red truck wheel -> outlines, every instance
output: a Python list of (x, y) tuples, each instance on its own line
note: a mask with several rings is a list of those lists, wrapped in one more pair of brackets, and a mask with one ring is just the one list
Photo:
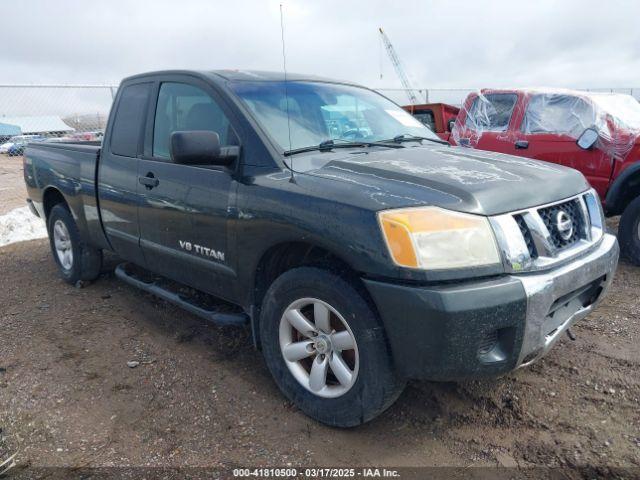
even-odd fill
[(634, 264), (640, 266), (640, 196), (631, 202), (625, 209), (620, 221), (618, 236), (622, 253), (626, 258)]

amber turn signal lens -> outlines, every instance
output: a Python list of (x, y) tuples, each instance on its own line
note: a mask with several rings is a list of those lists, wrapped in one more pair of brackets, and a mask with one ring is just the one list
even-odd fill
[(438, 207), (419, 207), (378, 212), (378, 216), (382, 231), (391, 257), (397, 265), (411, 268), (434, 269), (461, 268), (499, 263), (499, 255), (492, 229), (486, 217), (446, 210)]

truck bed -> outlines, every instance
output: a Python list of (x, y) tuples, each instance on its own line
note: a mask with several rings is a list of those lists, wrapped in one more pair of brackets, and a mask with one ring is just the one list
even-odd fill
[(46, 218), (44, 202), (46, 196), (57, 190), (66, 197), (70, 209), (77, 223), (80, 232), (97, 245), (106, 245), (104, 235), (100, 226), (97, 199), (96, 179), (97, 175), (97, 161), (99, 157), (101, 148), (101, 142), (65, 142), (57, 143), (35, 142), (28, 145), (24, 154), (24, 174), (28, 193), (33, 205), (42, 218)]
[[(61, 142), (57, 142), (53, 143), (45, 142), (32, 142), (27, 145), (27, 148), (42, 147), (46, 149), (50, 148), (77, 151), (87, 151), (85, 150), (94, 151), (98, 146), (98, 151), (101, 146), (102, 141), (65, 141)], [(83, 148), (88, 147), (90, 148)]]

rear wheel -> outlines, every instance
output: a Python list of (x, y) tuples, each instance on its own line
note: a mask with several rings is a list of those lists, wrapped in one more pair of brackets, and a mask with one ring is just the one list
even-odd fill
[(391, 405), (403, 390), (404, 383), (395, 372), (382, 328), (373, 310), (353, 285), (336, 275), (318, 268), (302, 267), (285, 272), (270, 287), (263, 302), (260, 325), (262, 347), (266, 362), (276, 382), (286, 397), (305, 413), (318, 421), (334, 426), (347, 427), (358, 425), (372, 419)]
[(102, 251), (89, 246), (82, 242), (77, 226), (71, 214), (65, 205), (59, 204), (53, 207), (48, 218), (48, 231), (52, 253), (63, 279), (70, 284), (75, 284), (79, 281), (91, 281), (96, 279), (99, 275), (102, 264)]
[(629, 204), (624, 211), (620, 221), (618, 237), (623, 255), (635, 265), (640, 265), (640, 196)]

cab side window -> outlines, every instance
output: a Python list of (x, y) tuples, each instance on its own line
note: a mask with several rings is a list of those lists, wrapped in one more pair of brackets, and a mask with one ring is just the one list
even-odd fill
[(161, 85), (156, 108), (153, 137), (153, 157), (163, 159), (170, 159), (170, 142), (171, 134), (176, 131), (190, 131), (203, 130), (216, 132), (219, 136), (221, 146), (238, 145), (238, 141), (227, 117), (214, 99), (200, 88), (187, 84), (167, 82)]
[(531, 97), (527, 106), (521, 129), (524, 133), (531, 134), (545, 133), (564, 134), (577, 138), (587, 128), (593, 126), (596, 120), (593, 108), (584, 100), (578, 97), (559, 94), (538, 94)]
[(141, 136), (141, 132), (150, 93), (151, 83), (140, 83), (131, 85), (124, 87), (119, 100), (113, 124), (110, 145), (111, 152), (116, 155), (131, 157), (136, 157), (138, 153), (138, 149)]
[(465, 125), (469, 128), (478, 132), (487, 131), (501, 132), (507, 130), (517, 99), (517, 94), (494, 94), (480, 95), (475, 98), (467, 114)]

